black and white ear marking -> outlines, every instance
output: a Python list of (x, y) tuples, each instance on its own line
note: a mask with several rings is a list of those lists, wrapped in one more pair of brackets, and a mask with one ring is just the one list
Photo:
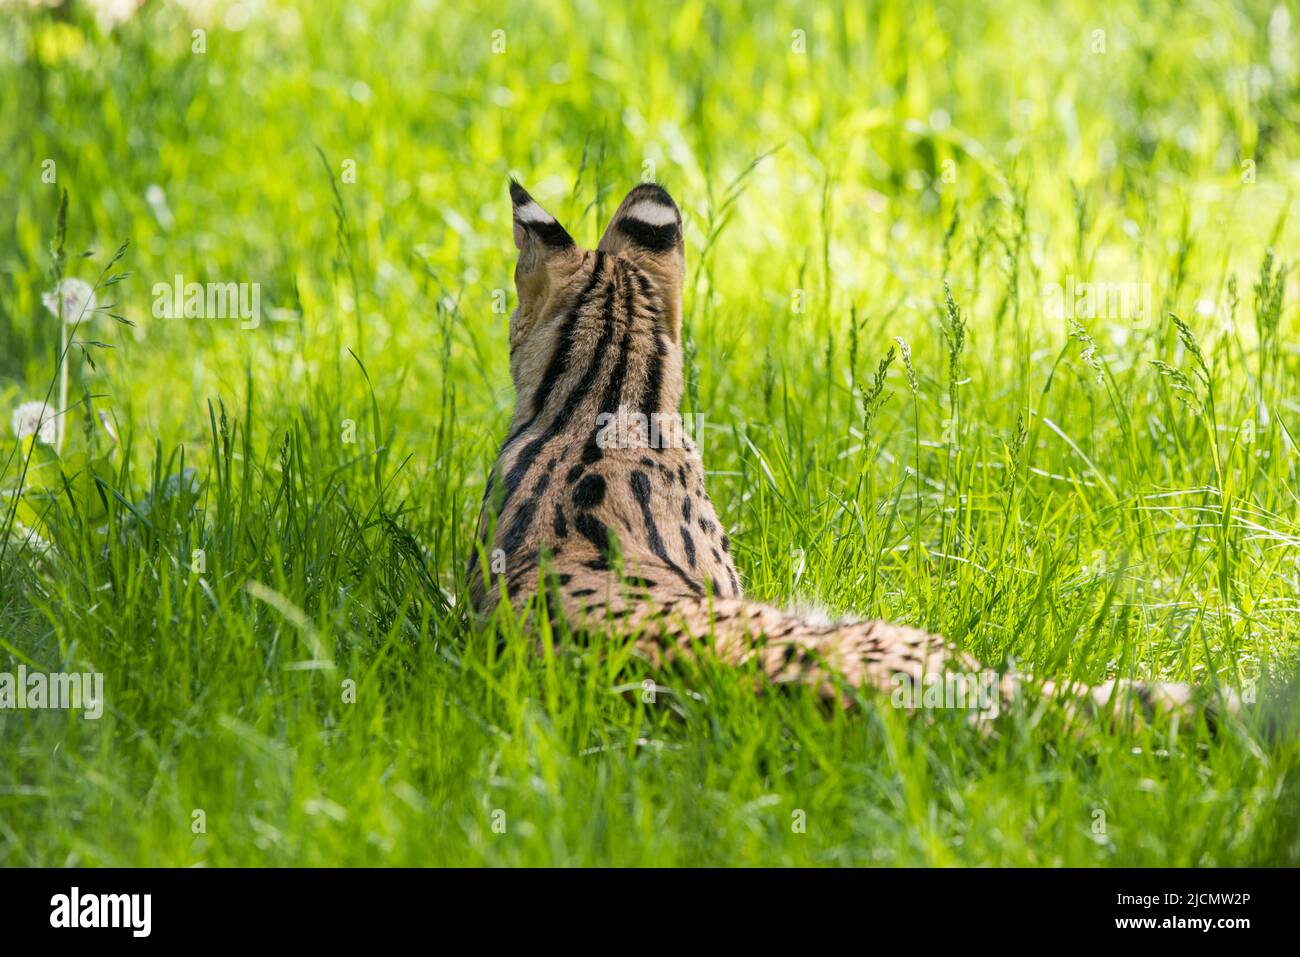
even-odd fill
[(552, 249), (563, 249), (574, 245), (574, 240), (559, 222), (539, 205), (518, 182), (512, 179), (510, 183), (510, 191), (513, 207), (514, 240), (517, 248), (522, 251), (531, 238)]
[(600, 244), (600, 248), (609, 251), (622, 247), (637, 247), (651, 252), (660, 253), (675, 249), (682, 241), (682, 221), (679, 209), (665, 189), (657, 184), (641, 184), (631, 191), (617, 210)]

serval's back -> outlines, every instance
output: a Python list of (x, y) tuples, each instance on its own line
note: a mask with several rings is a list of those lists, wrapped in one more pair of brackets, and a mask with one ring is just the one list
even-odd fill
[[(879, 620), (835, 623), (745, 600), (726, 531), (706, 491), (701, 457), (678, 416), (683, 391), (681, 329), (685, 261), (681, 211), (660, 185), (640, 184), (622, 201), (594, 251), (586, 250), (517, 183), (511, 182), (518, 304), (510, 320), (510, 367), (517, 398), (510, 429), (489, 477), (469, 576), (474, 609), (485, 616), (504, 597), (520, 610), (542, 589), (544, 613), (563, 619), (570, 631), (590, 636), (621, 628), (637, 636), (637, 647), (655, 664), (689, 654), (703, 641), (722, 660), (736, 665), (755, 661), (772, 684), (807, 684), (829, 699), (847, 703), (844, 685), (889, 690), (950, 668), (971, 675), (982, 666), (935, 635)], [(1190, 700), (1190, 689), (1182, 685), (1116, 682), (1086, 688), (1085, 702), (1105, 702), (1117, 687), (1132, 689), (1146, 706), (1182, 707)], [(1017, 679), (1007, 674), (996, 684), (1003, 699), (1014, 692)]]

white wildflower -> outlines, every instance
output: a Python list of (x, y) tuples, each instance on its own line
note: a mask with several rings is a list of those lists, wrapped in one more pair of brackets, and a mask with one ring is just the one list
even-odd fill
[(56, 423), (53, 413), (40, 400), (20, 404), (13, 413), (12, 422), (13, 431), (19, 439), (36, 434), (38, 441), (47, 445), (53, 445), (56, 439)]
[(42, 294), (42, 302), (57, 318), (60, 314), (60, 299), (62, 303), (62, 319), (67, 324), (73, 324), (81, 320), (91, 319), (93, 310), (97, 307), (93, 287), (88, 283), (80, 279), (69, 277), (61, 280), (55, 290)]

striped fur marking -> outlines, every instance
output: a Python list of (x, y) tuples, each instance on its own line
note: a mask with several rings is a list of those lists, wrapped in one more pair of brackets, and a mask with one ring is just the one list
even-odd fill
[(675, 247), (681, 239), (681, 229), (675, 222), (661, 225), (654, 225), (638, 219), (624, 218), (618, 222), (618, 229), (634, 243), (642, 248), (657, 252), (667, 251)]

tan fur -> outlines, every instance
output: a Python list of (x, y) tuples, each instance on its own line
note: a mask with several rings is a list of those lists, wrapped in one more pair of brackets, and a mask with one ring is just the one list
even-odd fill
[[(545, 212), (515, 184), (518, 307), (510, 319), (510, 366), (517, 399), (509, 436), (492, 470), (479, 527), (480, 550), (470, 561), (471, 596), (477, 612), (487, 614), (504, 594), (516, 610), (524, 607), (543, 585), (546, 609), (576, 632), (595, 636), (616, 628), (637, 636), (637, 648), (656, 665), (692, 655), (700, 642), (729, 665), (755, 665), (769, 684), (806, 684), (828, 700), (847, 702), (846, 688), (895, 689), (901, 675), (914, 682), (946, 669), (977, 673), (982, 665), (933, 634), (881, 621), (831, 623), (744, 600), (725, 531), (704, 488), (702, 458), (691, 442), (672, 448), (650, 447), (645, 428), (630, 427), (631, 448), (600, 443), (599, 414), (626, 410), (676, 414), (682, 399), (681, 292), (685, 267), (680, 214), (664, 190), (640, 185), (622, 202), (594, 252), (580, 249)], [(1132, 692), (1147, 707), (1182, 708), (1192, 697), (1186, 686), (1109, 683), (1085, 691), (1080, 700), (1099, 705), (1109, 702), (1117, 688)], [(1014, 699), (1022, 679), (1010, 674), (997, 683), (1001, 701)], [(640, 210), (650, 223), (628, 216)]]

